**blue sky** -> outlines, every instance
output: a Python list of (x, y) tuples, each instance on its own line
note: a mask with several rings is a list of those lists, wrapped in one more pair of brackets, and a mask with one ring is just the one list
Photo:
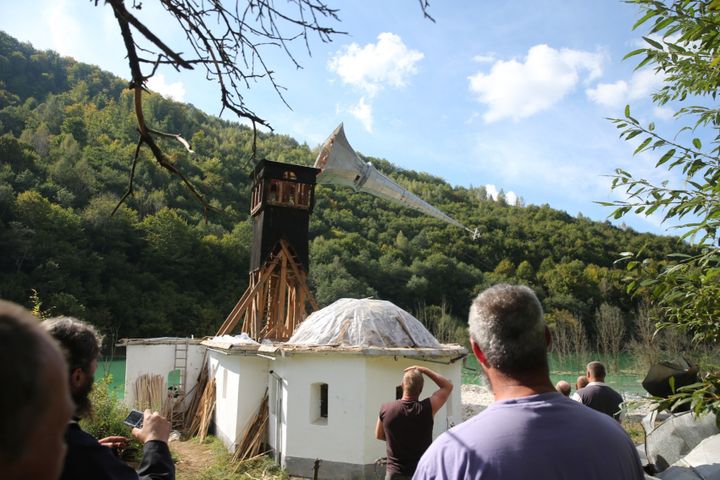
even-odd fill
[[(662, 80), (650, 70), (634, 72), (635, 60), (622, 61), (623, 55), (641, 45), (641, 32), (630, 29), (640, 16), (637, 8), (617, 0), (462, 0), (430, 3), (430, 13), (437, 23), (424, 20), (416, 0), (330, 1), (339, 11), (341, 22), (330, 25), (348, 33), (327, 44), (310, 37), (311, 57), (300, 42), (292, 50), (303, 69), (297, 69), (276, 48), (264, 52), (285, 92), (289, 110), (266, 83), (255, 84), (247, 94), (248, 105), (279, 132), (316, 147), (342, 122), (352, 147), (363, 154), (386, 159), (402, 167), (434, 174), (454, 185), (482, 186), (522, 197), (526, 204), (541, 204), (604, 221), (611, 210), (593, 203), (620, 198), (620, 192), (611, 192), (609, 175), (618, 167), (659, 182), (667, 173), (653, 170), (655, 158), (651, 154), (632, 157), (635, 144), (622, 141), (606, 117), (621, 117), (627, 102), (638, 119), (655, 122), (660, 129), (672, 130), (671, 110), (654, 106), (649, 99)], [(127, 79), (129, 75), (118, 28), (110, 8), (98, 2), (63, 0), (4, 3), (0, 29), (41, 49), (52, 49), (83, 62), (95, 64)], [(220, 113), (219, 91), (200, 74), (165, 69), (154, 78), (150, 88), (214, 114)], [(176, 29), (156, 1), (149, 0), (136, 15), (177, 50), (188, 50)], [(622, 220), (636, 230), (666, 233), (658, 218), (629, 216)]]

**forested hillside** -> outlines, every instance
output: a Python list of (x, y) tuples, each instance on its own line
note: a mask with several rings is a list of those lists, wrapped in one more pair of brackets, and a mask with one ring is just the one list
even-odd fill
[[(48, 52), (40, 52), (0, 32), (0, 296), (29, 306), (35, 289), (44, 309), (90, 320), (112, 337), (213, 334), (247, 286), (251, 225), (248, 218), (252, 133), (248, 128), (204, 114), (197, 109), (150, 94), (144, 103), (148, 122), (163, 131), (180, 132), (193, 143), (194, 156), (169, 141), (162, 147), (220, 212), (210, 212), (205, 220), (201, 206), (178, 180), (159, 168), (144, 151), (135, 176), (135, 192), (113, 217), (109, 215), (128, 187), (129, 171), (137, 140), (131, 95), (121, 80), (94, 67)], [(475, 241), (466, 232), (417, 213), (347, 189), (318, 187), (311, 225), (311, 286), (321, 306), (343, 296), (385, 298), (418, 315), (444, 340), (459, 335), (471, 297), (484, 287), (500, 281), (523, 282), (535, 288), (551, 318), (576, 318), (592, 334), (596, 312), (603, 303), (620, 309), (629, 327), (637, 301), (625, 294), (621, 269), (612, 266), (620, 252), (645, 246), (658, 259), (679, 248), (676, 239), (633, 232), (552, 209), (549, 205), (516, 207), (487, 199), (483, 188), (454, 187), (431, 175), (396, 168), (388, 161), (368, 157), (379, 169), (416, 194), (466, 224), (481, 229)], [(261, 156), (270, 160), (311, 165), (317, 151), (284, 135), (261, 134), (258, 147)], [(471, 181), (481, 186), (482, 177)]]

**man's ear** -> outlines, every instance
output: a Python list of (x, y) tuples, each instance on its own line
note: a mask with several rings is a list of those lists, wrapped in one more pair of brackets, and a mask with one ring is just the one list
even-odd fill
[(85, 373), (79, 366), (78, 368), (73, 369), (70, 375), (70, 383), (73, 388), (78, 388), (83, 385)]
[(474, 341), (471, 336), (470, 341), (472, 350), (479, 363), (486, 368), (489, 366), (486, 358), (485, 355), (475, 341)]

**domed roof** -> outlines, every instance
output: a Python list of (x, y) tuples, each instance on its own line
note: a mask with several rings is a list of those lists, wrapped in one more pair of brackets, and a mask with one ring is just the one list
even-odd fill
[(293, 345), (316, 345), (358, 347), (404, 348), (441, 348), (440, 342), (412, 315), (390, 302), (381, 300), (343, 298), (324, 308), (313, 313), (299, 325), (292, 336), (286, 343)]

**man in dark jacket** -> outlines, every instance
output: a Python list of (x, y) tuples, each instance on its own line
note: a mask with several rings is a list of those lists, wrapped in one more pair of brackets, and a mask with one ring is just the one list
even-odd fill
[(593, 409), (606, 414), (620, 421), (620, 406), (623, 401), (622, 396), (608, 385), (604, 383), (606, 372), (605, 366), (599, 361), (593, 361), (588, 364), (586, 368), (586, 375), (589, 381), (588, 385), (579, 389), (572, 395), (572, 399), (576, 400)]
[(99, 441), (79, 427), (79, 419), (93, 411), (89, 397), (93, 384), (101, 342), (101, 338), (91, 325), (69, 317), (59, 317), (44, 321), (42, 325), (59, 343), (67, 360), (69, 371), (70, 392), (76, 406), (75, 414), (67, 427), (65, 438), (68, 448), (61, 480), (171, 480), (175, 478), (174, 466), (167, 443), (170, 431), (170, 423), (156, 412), (145, 410), (143, 428), (134, 428), (132, 433), (144, 446), (143, 458), (138, 472), (116, 457), (112, 447), (121, 446), (128, 440), (123, 437), (108, 437)]

